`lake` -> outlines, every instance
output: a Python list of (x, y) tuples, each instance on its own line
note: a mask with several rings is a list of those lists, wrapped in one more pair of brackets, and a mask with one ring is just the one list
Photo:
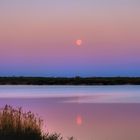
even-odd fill
[(79, 140), (140, 140), (140, 86), (132, 86), (128, 85), (124, 86), (11, 86), (5, 85), (7, 86), (0, 86), (0, 107), (2, 107), (6, 104), (11, 105), (15, 107), (22, 107), (26, 111), (30, 110), (41, 117), (44, 121), (44, 131), (55, 132), (62, 133), (65, 137), (72, 136), (76, 137)]

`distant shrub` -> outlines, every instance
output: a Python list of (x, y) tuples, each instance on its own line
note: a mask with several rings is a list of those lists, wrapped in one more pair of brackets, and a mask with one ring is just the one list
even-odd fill
[[(5, 107), (0, 110), (0, 140), (63, 140), (63, 137), (59, 134), (56, 133), (52, 134), (46, 133), (44, 134), (42, 130), (43, 121), (38, 117), (35, 116), (31, 111), (27, 112), (23, 112), (22, 108), (19, 108), (15, 109), (11, 106), (6, 105)], [(72, 136), (71, 138), (68, 138), (68, 140), (74, 140)]]

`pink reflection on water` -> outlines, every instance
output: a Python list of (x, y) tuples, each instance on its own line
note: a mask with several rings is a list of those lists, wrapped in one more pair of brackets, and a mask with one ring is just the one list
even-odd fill
[[(0, 87), (0, 107), (2, 107), (6, 104), (12, 105), (14, 107), (22, 107), (26, 111), (30, 110), (35, 113), (39, 114), (39, 115), (44, 121), (44, 131), (55, 132), (61, 133), (65, 137), (74, 136), (78, 140), (140, 140), (140, 132), (139, 134), (140, 126), (140, 87), (121, 86), (109, 87), (97, 87), (100, 89), (96, 89), (96, 87), (50, 87), (45, 87), (43, 86), (39, 87), (33, 86), (35, 87), (5, 87)], [(8, 96), (12, 94), (14, 97), (10, 98)], [(21, 98), (23, 94), (27, 98)]]
[(78, 125), (82, 125), (83, 121), (83, 117), (82, 119), (81, 115), (78, 115), (76, 118), (76, 124)]

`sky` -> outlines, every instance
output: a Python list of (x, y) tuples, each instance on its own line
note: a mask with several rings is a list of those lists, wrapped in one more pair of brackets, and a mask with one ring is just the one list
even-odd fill
[[(139, 17), (140, 9), (140, 0), (64, 0), (1, 0), (0, 3), (0, 76), (57, 76), (55, 77), (64, 76), (70, 77), (73, 76), (140, 76), (140, 15)], [(83, 42), (79, 45), (76, 45), (76, 40), (80, 40)]]

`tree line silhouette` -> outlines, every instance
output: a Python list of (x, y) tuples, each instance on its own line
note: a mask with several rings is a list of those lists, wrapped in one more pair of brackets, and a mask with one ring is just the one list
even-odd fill
[(75, 77), (16, 77), (12, 76), (14, 77), (0, 77), (0, 85), (128, 85), (126, 84), (135, 85), (140, 85), (140, 77), (77, 77), (79, 76)]

